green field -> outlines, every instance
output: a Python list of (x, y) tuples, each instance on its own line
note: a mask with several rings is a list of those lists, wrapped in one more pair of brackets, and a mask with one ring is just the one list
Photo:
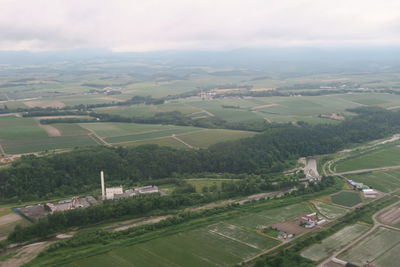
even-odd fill
[(8, 140), (24, 139), (33, 138), (42, 138), (48, 136), (46, 132), (38, 126), (38, 123), (34, 119), (30, 118), (23, 118), (12, 116), (0, 116), (0, 142), (5, 142)]
[(332, 205), (322, 202), (313, 202), (316, 208), (318, 209), (319, 213), (320, 213), (328, 219), (335, 219), (345, 214), (348, 210), (345, 208), (340, 207)]
[(372, 188), (376, 189), (383, 192), (390, 192), (394, 191), (400, 187), (400, 169), (396, 170), (382, 171), (373, 172), (362, 174), (346, 175), (347, 178), (367, 185)]
[(164, 138), (150, 139), (149, 139), (141, 141), (125, 142), (126, 143), (116, 144), (126, 147), (135, 146), (151, 144), (163, 146), (165, 146), (177, 148), (188, 148), (186, 145), (171, 137), (162, 137)]
[(228, 266), (233, 265), (266, 249), (273, 247), (280, 243), (278, 241), (245, 229), (223, 223), (220, 223), (215, 225), (177, 234), (156, 239), (146, 242), (131, 246), (115, 249), (107, 253), (72, 262), (72, 263), (63, 266), (108, 266), (117, 264), (119, 266), (216, 266)]
[(388, 146), (365, 153), (357, 155), (358, 156), (348, 158), (338, 162), (335, 167), (337, 172), (341, 172), (362, 169), (366, 169), (383, 167), (388, 166), (400, 165), (400, 148), (398, 144), (394, 144), (389, 146)]
[(202, 192), (203, 187), (210, 187), (214, 185), (217, 186), (218, 190), (220, 188), (222, 183), (225, 182), (229, 182), (236, 181), (233, 179), (217, 179), (205, 178), (202, 178), (198, 179), (185, 179), (185, 181), (194, 186), (196, 190), (196, 192)]
[(202, 131), (197, 131), (177, 136), (185, 142), (195, 147), (205, 148), (211, 145), (219, 142), (235, 140), (239, 139), (253, 136), (257, 133), (253, 132), (235, 130), (215, 129), (209, 129)]
[(309, 213), (313, 211), (307, 202), (303, 202), (305, 203), (301, 203), (280, 208), (262, 211), (255, 213), (250, 216), (246, 215), (246, 216), (239, 217), (228, 221), (228, 223), (246, 228), (254, 229), (261, 225), (268, 226), (268, 225), (293, 219), (302, 214)]
[(231, 266), (241, 262), (244, 259), (248, 258), (257, 254), (264, 250), (269, 249), (281, 243), (277, 240), (256, 232), (258, 225), (267, 225), (292, 219), (303, 213), (308, 213), (312, 211), (307, 202), (304, 202), (284, 207), (264, 210), (261, 207), (250, 214), (222, 221), (203, 227), (197, 229), (162, 237), (141, 243), (125, 247), (117, 248), (105, 253), (72, 262), (64, 266), (108, 266), (113, 262), (118, 262), (118, 266), (132, 266), (132, 264), (142, 266)]
[(301, 252), (301, 256), (310, 259), (314, 261), (320, 261), (330, 256), (334, 252), (339, 250), (351, 242), (367, 230), (369, 226), (358, 224), (353, 224), (355, 225), (348, 226), (328, 237), (324, 239), (321, 243), (315, 244), (307, 248)]
[(39, 127), (38, 123), (33, 118), (22, 118), (11, 116), (0, 116), (0, 142), (6, 153), (15, 154), (37, 152), (48, 150), (70, 148), (80, 146), (97, 145), (91, 138), (84, 134), (84, 130), (76, 126), (63, 124), (55, 125), (56, 128), (60, 126), (61, 133), (65, 132), (66, 136), (49, 137), (46, 131)]
[(342, 191), (342, 192), (332, 195), (331, 198), (332, 202), (336, 204), (348, 207), (351, 207), (358, 204), (362, 202), (362, 200), (358, 192), (356, 192)]
[(400, 259), (400, 255), (399, 251), (400, 247), (400, 232), (385, 228), (381, 227), (368, 236), (355, 246), (341, 254), (338, 258), (342, 259), (357, 265), (362, 266), (368, 263), (376, 264), (377, 266), (384, 267), (389, 267), (396, 266)]

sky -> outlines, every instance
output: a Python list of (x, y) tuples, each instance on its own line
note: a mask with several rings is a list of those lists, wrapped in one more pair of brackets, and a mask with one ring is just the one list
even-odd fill
[(223, 50), (258, 47), (285, 47), (289, 46), (328, 47), (370, 45), (385, 45), (396, 46), (400, 45), (400, 0), (394, 0), (176, 0), (0, 0), (0, 50), (13, 50), (46, 51), (76, 49), (106, 49), (119, 52), (133, 52), (167, 50)]

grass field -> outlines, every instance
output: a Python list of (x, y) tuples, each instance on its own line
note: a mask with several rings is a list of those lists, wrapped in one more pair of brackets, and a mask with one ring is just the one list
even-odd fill
[(280, 208), (263, 211), (255, 213), (250, 216), (246, 215), (246, 216), (236, 218), (228, 221), (228, 223), (246, 228), (254, 229), (261, 225), (267, 226), (272, 224), (285, 221), (296, 218), (299, 215), (312, 212), (312, 208), (305, 202)]
[(37, 122), (31, 118), (22, 118), (10, 116), (0, 116), (0, 142), (6, 153), (13, 154), (27, 153), (44, 151), (45, 150), (72, 148), (78, 146), (97, 145), (89, 136), (79, 134), (83, 134), (84, 130), (72, 124), (67, 125), (63, 124), (55, 125), (57, 127), (63, 132), (67, 134), (66, 136), (50, 137), (48, 135), (43, 129), (39, 127)]
[(255, 135), (255, 133), (253, 132), (218, 129), (207, 129), (185, 126), (162, 125), (146, 124), (124, 123), (81, 123), (80, 126), (88, 131), (92, 131), (110, 143), (115, 144), (119, 144), (125, 146), (135, 146), (143, 144), (156, 144), (177, 147), (187, 147), (185, 144), (171, 137), (173, 135), (185, 142), (194, 147), (207, 147), (218, 142), (234, 140)]
[(332, 195), (331, 198), (332, 202), (336, 204), (348, 207), (351, 207), (356, 205), (362, 202), (362, 200), (359, 194), (360, 193), (355, 192), (343, 191), (342, 192)]
[(386, 228), (380, 227), (374, 232), (360, 242), (360, 243), (341, 254), (338, 258), (342, 259), (357, 265), (362, 266), (368, 263), (372, 263), (378, 266), (383, 267), (388, 267), (397, 266), (400, 259), (400, 255), (399, 251), (400, 247), (400, 232)]
[(264, 249), (270, 248), (278, 244), (279, 241), (258, 234), (254, 231), (250, 231), (238, 228), (233, 228), (227, 224), (222, 223), (215, 225), (156, 239), (143, 243), (131, 246), (115, 249), (107, 253), (77, 261), (63, 266), (108, 266), (117, 264), (119, 266), (207, 266), (228, 266), (233, 265), (248, 257), (255, 255)]
[(264, 250), (268, 249), (280, 244), (280, 241), (255, 232), (258, 225), (267, 225), (291, 219), (303, 213), (309, 213), (311, 209), (306, 202), (295, 204), (284, 207), (258, 211), (250, 214), (208, 225), (197, 229), (162, 237), (145, 242), (126, 247), (117, 248), (107, 253), (75, 261), (64, 266), (108, 266), (118, 263), (118, 266), (165, 266), (232, 266), (239, 263), (244, 259), (248, 258), (257, 254)]
[(127, 142), (119, 144), (120, 145), (125, 147), (152, 144), (177, 148), (188, 148), (186, 145), (171, 137), (162, 137), (164, 138), (150, 139), (149, 139), (141, 141), (137, 141)]
[(196, 190), (196, 192), (202, 192), (202, 188), (206, 186), (209, 187), (213, 186), (214, 185), (218, 187), (216, 188), (220, 188), (222, 183), (225, 182), (229, 182), (236, 181), (233, 179), (215, 179), (205, 178), (202, 178), (198, 179), (185, 179), (185, 181), (194, 186)]
[(180, 139), (189, 144), (195, 147), (203, 148), (219, 142), (236, 140), (239, 139), (253, 136), (257, 133), (245, 131), (230, 130), (220, 129), (209, 129), (204, 131), (197, 131), (182, 135), (179, 135), (179, 139)]
[(398, 170), (380, 171), (362, 174), (346, 175), (346, 177), (353, 180), (357, 182), (363, 183), (367, 185), (372, 188), (376, 189), (383, 192), (390, 192), (394, 191), (400, 187), (400, 169)]
[(324, 239), (321, 243), (315, 244), (309, 247), (301, 252), (301, 256), (310, 259), (314, 261), (319, 261), (324, 259), (330, 256), (334, 252), (339, 250), (348, 244), (367, 230), (369, 226), (359, 224), (355, 224), (346, 227), (332, 235)]
[(358, 155), (338, 162), (335, 167), (337, 172), (341, 172), (362, 169), (376, 168), (388, 166), (400, 165), (400, 147), (398, 143), (379, 149), (377, 149), (367, 153)]
[(348, 210), (345, 208), (340, 207), (332, 205), (323, 202), (319, 202), (315, 201), (317, 202), (313, 202), (315, 206), (322, 215), (329, 219), (335, 219), (345, 214)]

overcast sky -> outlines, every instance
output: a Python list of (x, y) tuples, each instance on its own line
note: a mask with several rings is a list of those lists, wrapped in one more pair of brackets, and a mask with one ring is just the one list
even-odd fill
[(51, 50), (85, 48), (106, 48), (115, 51), (140, 51), (189, 49), (194, 50), (232, 49), (246, 47), (283, 46), (321, 46), (366, 45), (400, 45), (400, 0), (215, 0), (0, 0), (0, 50)]

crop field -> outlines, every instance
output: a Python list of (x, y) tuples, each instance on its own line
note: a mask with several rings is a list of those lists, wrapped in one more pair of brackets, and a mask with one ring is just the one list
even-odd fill
[(125, 147), (130, 147), (142, 145), (152, 144), (156, 145), (172, 147), (177, 148), (187, 148), (189, 147), (172, 137), (162, 137), (164, 138), (149, 139), (141, 141), (123, 142), (125, 143), (117, 144)]
[(196, 192), (202, 192), (202, 188), (206, 186), (209, 187), (214, 185), (218, 187), (216, 188), (220, 188), (222, 183), (225, 182), (230, 182), (237, 181), (234, 179), (218, 179), (204, 178), (200, 178), (198, 179), (185, 179), (185, 181), (194, 186), (196, 190)]
[(117, 248), (109, 252), (102, 254), (75, 261), (64, 266), (107, 266), (118, 263), (118, 266), (130, 266), (134, 265), (145, 266), (232, 266), (263, 251), (280, 244), (280, 241), (269, 237), (256, 231), (258, 225), (267, 225), (292, 219), (303, 213), (308, 213), (312, 211), (310, 207), (305, 203), (300, 203), (279, 208), (258, 211), (245, 216), (218, 222), (201, 228), (154, 239), (149, 241), (125, 247)]
[(301, 252), (301, 256), (309, 259), (315, 261), (319, 261), (324, 259), (330, 256), (334, 252), (339, 250), (351, 242), (363, 233), (368, 230), (368, 226), (359, 224), (355, 224), (353, 225), (347, 226), (339, 231), (328, 237), (324, 239), (321, 243), (315, 244), (307, 248)]
[(322, 202), (313, 202), (313, 203), (320, 213), (328, 219), (335, 219), (345, 214), (348, 210), (345, 208), (340, 207), (332, 205)]
[(206, 129), (194, 127), (184, 126), (161, 125), (149, 124), (121, 123), (80, 123), (79, 126), (91, 132), (94, 132), (109, 143), (127, 146), (135, 146), (143, 144), (156, 144), (177, 147), (187, 147), (185, 144), (171, 137), (174, 135), (181, 140), (194, 147), (207, 147), (218, 142), (225, 141), (234, 140), (255, 135), (254, 132), (218, 129)]
[(358, 192), (342, 191), (342, 192), (335, 194), (331, 196), (331, 199), (334, 204), (343, 205), (341, 206), (351, 207), (356, 205), (362, 202), (362, 200), (359, 193)]
[(38, 123), (33, 118), (23, 118), (8, 116), (0, 116), (0, 142), (6, 153), (13, 154), (36, 152), (53, 149), (70, 148), (77, 146), (95, 145), (95, 143), (89, 136), (67, 136), (49, 137), (46, 131), (39, 127)]
[[(158, 137), (169, 136), (174, 133), (194, 131), (198, 130), (202, 130), (201, 128), (180, 126), (176, 126), (155, 124), (147, 124), (125, 123), (106, 123), (101, 122), (97, 123), (80, 123), (79, 125), (87, 130), (95, 132), (98, 135), (103, 138), (113, 138), (116, 140), (110, 142), (126, 142), (130, 141), (148, 139)], [(165, 134), (157, 134), (157, 132), (165, 132)], [(132, 136), (132, 139), (129, 138), (124, 136)], [(146, 139), (146, 135), (148, 136)]]
[(42, 129), (40, 128), (35, 120), (31, 118), (23, 118), (12, 116), (0, 116), (0, 138), (3, 142), (7, 140), (11, 140), (29, 138), (36, 138), (47, 137), (47, 133)]
[(351, 157), (338, 162), (335, 168), (337, 172), (341, 172), (362, 169), (376, 168), (390, 166), (400, 165), (400, 147), (398, 143), (381, 149), (377, 149), (370, 152), (364, 154), (360, 154), (354, 157)]
[(239, 139), (253, 136), (257, 133), (252, 132), (235, 130), (215, 129), (207, 129), (209, 130), (192, 132), (185, 134), (179, 136), (180, 139), (193, 146), (203, 148), (219, 142), (236, 140)]
[(107, 253), (76, 261), (66, 266), (108, 266), (118, 264), (118, 266), (200, 266), (228, 266), (233, 265), (266, 249), (273, 247), (279, 243), (279, 241), (258, 234), (254, 231), (250, 231), (226, 224), (219, 224), (152, 240), (147, 242), (131, 246), (115, 249)]
[(395, 190), (400, 187), (400, 169), (396, 170), (380, 171), (362, 174), (346, 175), (347, 178), (352, 179), (357, 182), (363, 183), (367, 185), (372, 188), (376, 189), (383, 192), (391, 192)]
[(51, 125), (59, 130), (62, 136), (71, 136), (88, 135), (89, 133), (89, 131), (87, 129), (83, 128), (78, 124), (74, 123), (61, 123), (59, 124), (51, 124)]
[(384, 267), (389, 267), (396, 266), (400, 259), (399, 248), (400, 250), (400, 231), (393, 230), (381, 227), (375, 231), (353, 247), (341, 254), (338, 258), (342, 259), (357, 265), (362, 266), (368, 263), (376, 264), (377, 266)]
[(236, 218), (228, 221), (228, 223), (235, 225), (241, 226), (245, 228), (255, 229), (257, 226), (262, 225), (266, 226), (280, 222), (282, 222), (296, 218), (299, 215), (313, 212), (310, 206), (306, 203), (301, 203), (297, 204), (279, 208), (273, 209), (259, 212), (255, 213), (250, 216), (246, 215), (246, 216)]
[(87, 146), (98, 145), (95, 141), (88, 136), (60, 136), (56, 137), (36, 138), (27, 139), (15, 140), (6, 141), (8, 142), (2, 145), (5, 151), (10, 154), (16, 154), (38, 152), (48, 150), (73, 148), (79, 146), (83, 147)]

